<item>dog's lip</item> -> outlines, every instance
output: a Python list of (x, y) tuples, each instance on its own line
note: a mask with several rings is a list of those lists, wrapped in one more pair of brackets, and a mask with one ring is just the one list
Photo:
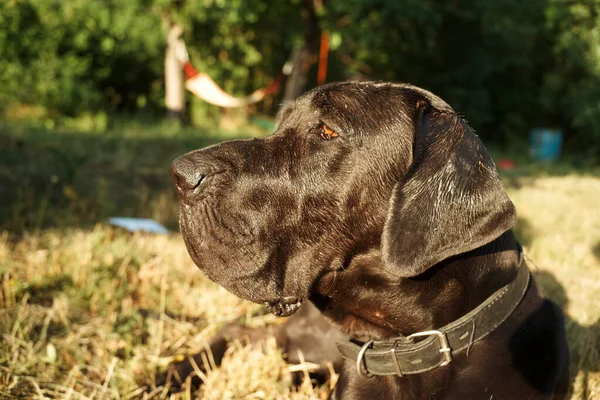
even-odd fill
[(263, 303), (269, 312), (277, 316), (287, 317), (293, 314), (300, 309), (303, 299), (295, 297), (283, 297), (276, 300), (270, 301), (266, 301)]

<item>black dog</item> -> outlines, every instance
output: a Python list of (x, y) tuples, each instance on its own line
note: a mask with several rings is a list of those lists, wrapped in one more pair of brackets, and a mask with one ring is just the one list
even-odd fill
[[(342, 398), (459, 399), (545, 399), (565, 397), (567, 389), (568, 356), (562, 311), (541, 295), (522, 260), (521, 250), (510, 229), (516, 222), (515, 209), (504, 190), (493, 163), (479, 139), (449, 105), (432, 93), (414, 86), (384, 83), (337, 83), (316, 88), (283, 109), (277, 131), (265, 139), (229, 141), (181, 156), (170, 167), (181, 205), (180, 228), (191, 257), (209, 278), (241, 297), (267, 306), (274, 314), (288, 316), (295, 312), (308, 300), (352, 338), (337, 346), (346, 360), (335, 395)], [(330, 350), (336, 343), (324, 343)]]

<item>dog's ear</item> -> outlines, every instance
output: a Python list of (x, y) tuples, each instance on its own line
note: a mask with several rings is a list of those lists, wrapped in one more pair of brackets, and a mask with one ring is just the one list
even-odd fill
[(383, 260), (393, 274), (406, 277), (419, 275), (432, 266), (449, 257), (472, 250), (490, 242), (512, 227), (516, 221), (516, 212), (514, 206), (506, 194), (490, 156), (477, 136), (461, 118), (451, 111), (442, 111), (429, 105), (422, 105), (418, 111), (413, 148), (413, 161), (406, 175), (394, 188), (382, 237)]

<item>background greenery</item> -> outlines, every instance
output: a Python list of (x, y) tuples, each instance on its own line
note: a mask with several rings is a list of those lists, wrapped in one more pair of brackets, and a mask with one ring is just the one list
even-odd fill
[[(328, 81), (357, 77), (411, 82), (430, 89), (449, 101), (486, 140), (503, 144), (525, 138), (532, 127), (556, 127), (564, 129), (567, 149), (598, 163), (600, 143), (600, 2), (560, 0), (322, 0), (315, 9), (319, 30), (330, 30), (332, 49)], [(181, 24), (194, 64), (211, 75), (227, 91), (240, 95), (262, 86), (275, 76), (307, 33), (306, 0), (273, 2), (266, 0), (139, 0), (119, 1), (89, 0), (8, 0), (0, 3), (0, 107), (6, 119), (41, 119), (48, 128), (67, 118), (83, 118), (91, 129), (106, 129), (115, 113), (162, 115), (164, 90), (162, 80), (167, 19)], [(259, 105), (253, 112), (275, 114), (280, 98)], [(209, 115), (218, 114), (213, 107), (200, 103), (187, 108)], [(312, 64), (309, 85), (314, 85), (316, 64)]]

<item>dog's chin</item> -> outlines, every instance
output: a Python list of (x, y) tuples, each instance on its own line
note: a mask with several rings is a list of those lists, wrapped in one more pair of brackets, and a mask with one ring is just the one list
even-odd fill
[(264, 304), (268, 311), (277, 316), (286, 317), (290, 316), (299, 310), (302, 304), (303, 300), (298, 298), (292, 297), (285, 297), (278, 300), (265, 302)]

